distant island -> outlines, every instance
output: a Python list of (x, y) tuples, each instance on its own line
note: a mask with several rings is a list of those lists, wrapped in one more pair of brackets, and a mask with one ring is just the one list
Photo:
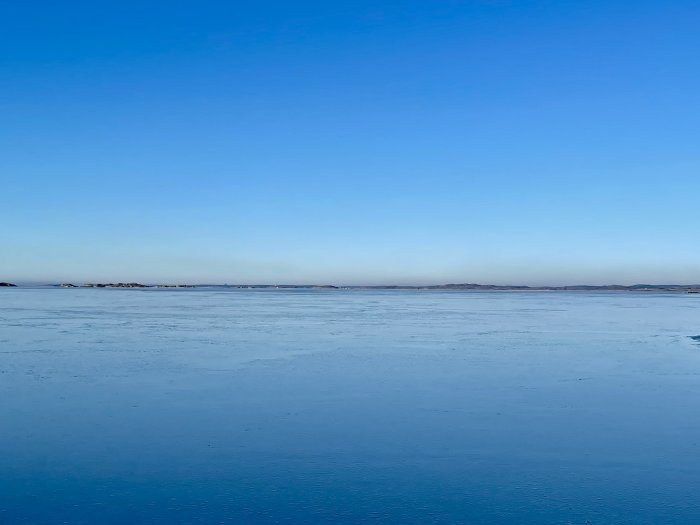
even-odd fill
[[(421, 290), (510, 291), (590, 291), (673, 292), (700, 293), (700, 284), (692, 284), (688, 285), (676, 284), (593, 285), (534, 286), (520, 285), (502, 285), (467, 283), (456, 283), (433, 285), (325, 285), (303, 284), (146, 284), (135, 282), (112, 282), (108, 283), (87, 283), (81, 284), (65, 283), (49, 285), (58, 288), (99, 288), (140, 289), (163, 288), (174, 289), (213, 288), (254, 289), (315, 289), (338, 290)], [(0, 282), (0, 287), (17, 287), (18, 285), (8, 282)]]
[(165, 284), (149, 285), (133, 282), (127, 283), (123, 283), (88, 283), (80, 285), (75, 285), (71, 283), (63, 283), (55, 286), (63, 288), (194, 288), (195, 285), (180, 284), (174, 285)]
[[(338, 289), (353, 290), (455, 290), (492, 291), (614, 291), (657, 292), (661, 291), (676, 292), (700, 293), (700, 284), (686, 285), (675, 284), (663, 285), (644, 284), (624, 285), (576, 285), (554, 286), (500, 285), (468, 283), (457, 283), (434, 285), (352, 285), (347, 286), (327, 285), (261, 284), (145, 284), (134, 282), (118, 283), (89, 283), (81, 284), (65, 283), (52, 285), (61, 288), (122, 288), (131, 289), (154, 288), (206, 288), (269, 289), (325, 289), (334, 290)], [(0, 286), (16, 286), (9, 283), (0, 283)]]

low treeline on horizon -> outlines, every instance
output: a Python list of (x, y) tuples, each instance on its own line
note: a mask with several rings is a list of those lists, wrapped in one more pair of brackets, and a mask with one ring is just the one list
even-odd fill
[[(72, 283), (51, 284), (46, 286), (58, 288), (111, 288), (132, 289), (155, 288), (210, 288), (263, 289), (353, 289), (378, 290), (465, 290), (488, 291), (675, 291), (695, 293), (700, 293), (700, 284), (685, 285), (677, 284), (658, 285), (652, 284), (617, 285), (572, 285), (550, 286), (505, 285), (466, 283), (456, 283), (432, 285), (324, 285), (302, 284), (144, 284), (136, 282), (118, 282), (116, 283), (86, 283), (77, 285)], [(16, 287), (19, 285), (9, 282), (0, 282), (0, 287)]]

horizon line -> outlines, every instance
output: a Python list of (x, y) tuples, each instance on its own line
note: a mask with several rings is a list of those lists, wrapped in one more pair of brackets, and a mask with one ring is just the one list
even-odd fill
[(188, 283), (172, 281), (166, 282), (108, 281), (110, 282), (86, 281), (76, 284), (70, 281), (56, 282), (18, 280), (2, 282), (2, 284), (12, 284), (17, 287), (26, 286), (39, 286), (73, 288), (147, 288), (170, 287), (174, 288), (209, 287), (254, 288), (304, 288), (351, 289), (355, 288), (376, 289), (446, 289), (454, 288), (460, 289), (500, 289), (561, 290), (581, 288), (616, 289), (696, 289), (700, 288), (700, 283), (687, 284), (671, 283), (636, 283), (627, 285), (614, 283), (602, 284), (573, 284), (551, 285), (500, 284), (464, 282), (456, 282), (432, 284), (350, 284), (310, 283), (298, 284), (276, 283)]

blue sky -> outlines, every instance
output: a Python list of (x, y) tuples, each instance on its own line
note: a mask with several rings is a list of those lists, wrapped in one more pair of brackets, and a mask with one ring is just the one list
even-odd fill
[(689, 1), (502, 1), (200, 2), (6, 2), (0, 20), (0, 173), (3, 198), (0, 208), (0, 280), (39, 281), (137, 280), (154, 282), (417, 283), (461, 282), (549, 284), (571, 283), (700, 282), (700, 96), (700, 4)]

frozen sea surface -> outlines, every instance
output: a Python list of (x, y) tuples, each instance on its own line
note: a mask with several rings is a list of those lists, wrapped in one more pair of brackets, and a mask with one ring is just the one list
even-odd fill
[(677, 524), (700, 523), (700, 340), (700, 296), (687, 294), (623, 293), (482, 293), (403, 291), (130, 290), (0, 289), (0, 524), (321, 524)]

